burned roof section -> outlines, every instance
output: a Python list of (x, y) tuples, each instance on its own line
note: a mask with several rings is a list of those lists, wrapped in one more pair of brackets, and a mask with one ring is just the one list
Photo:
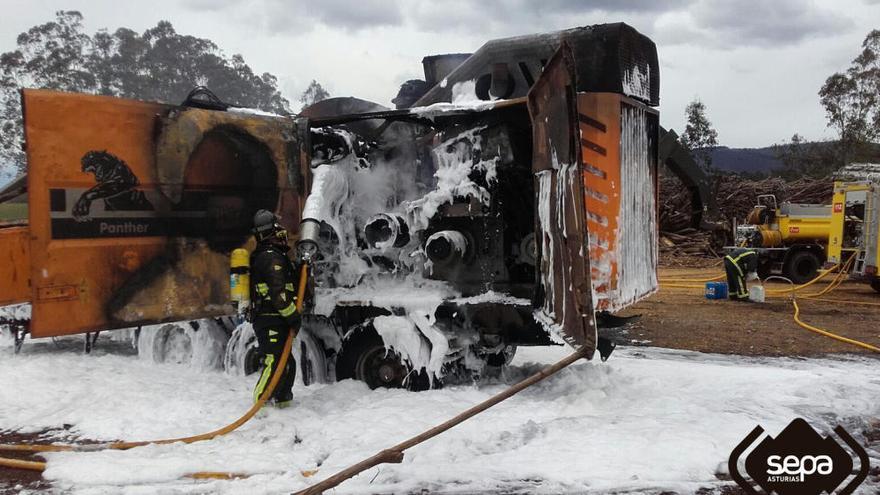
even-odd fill
[(543, 70), (544, 66), (563, 40), (568, 41), (575, 50), (577, 92), (609, 92), (623, 94), (653, 106), (659, 106), (659, 66), (656, 47), (653, 41), (625, 23), (614, 23), (581, 27), (549, 33), (536, 34), (489, 41), (442, 79), (432, 70), (430, 75), (426, 64), (426, 80), (438, 82), (413, 106), (424, 106), (452, 100), (452, 88), (458, 82), (475, 81), (476, 96), (482, 100), (516, 98), (525, 96)]

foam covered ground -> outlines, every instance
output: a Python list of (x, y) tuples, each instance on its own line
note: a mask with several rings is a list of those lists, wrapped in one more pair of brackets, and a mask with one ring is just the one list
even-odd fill
[[(796, 416), (805, 417), (815, 426), (845, 425), (858, 439), (862, 427), (880, 415), (880, 360), (863, 357), (825, 359), (747, 358), (651, 348), (619, 349), (608, 362), (580, 362), (479, 416), (407, 452), (403, 464), (376, 467), (343, 484), (333, 493), (481, 492), (584, 493), (677, 491), (683, 493), (719, 485), (731, 449), (758, 423), (774, 435)], [(45, 474), (59, 490), (75, 493), (285, 493), (299, 489), (447, 419), (566, 354), (564, 347), (523, 349), (501, 379), (419, 393), (391, 390), (371, 390), (354, 380), (295, 389), (296, 405), (288, 410), (268, 409), (236, 432), (216, 440), (188, 445), (151, 446), (122, 452), (56, 453), (47, 455), (49, 467)], [(158, 365), (100, 347), (93, 355), (82, 355), (75, 347), (29, 342), (17, 357), (8, 346), (0, 348), (0, 430), (38, 431), (66, 424), (81, 437), (102, 440), (140, 440), (201, 433), (228, 423), (249, 408), (254, 377), (242, 377), (172, 365)], [(179, 478), (194, 471), (229, 471), (252, 474), (250, 478), (231, 481), (192, 481)], [(313, 478), (305, 478), (300, 471), (320, 469)]]

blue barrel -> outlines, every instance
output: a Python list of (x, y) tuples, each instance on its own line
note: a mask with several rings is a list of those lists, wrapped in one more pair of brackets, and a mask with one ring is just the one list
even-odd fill
[(728, 296), (728, 286), (726, 282), (707, 282), (705, 285), (705, 297), (708, 299), (726, 299)]

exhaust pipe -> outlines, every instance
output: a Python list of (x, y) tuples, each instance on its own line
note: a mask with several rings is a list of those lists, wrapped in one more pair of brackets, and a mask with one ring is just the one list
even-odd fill
[(465, 235), (460, 232), (451, 230), (447, 230), (434, 233), (428, 238), (425, 245), (425, 252), (430, 261), (439, 265), (443, 265), (460, 262), (464, 260), (468, 252), (469, 244)]
[(309, 262), (315, 258), (319, 251), (320, 222), (311, 218), (306, 218), (301, 221), (300, 226), (299, 238), (296, 245), (296, 251), (300, 261)]
[(410, 239), (409, 230), (405, 221), (400, 216), (385, 214), (378, 214), (369, 219), (364, 228), (365, 239), (370, 247), (382, 249), (395, 248), (400, 248), (406, 245)]

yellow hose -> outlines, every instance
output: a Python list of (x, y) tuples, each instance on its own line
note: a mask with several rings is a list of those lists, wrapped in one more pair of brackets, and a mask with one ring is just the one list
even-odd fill
[(792, 303), (795, 309), (794, 316), (794, 320), (797, 324), (806, 329), (836, 340), (861, 347), (876, 352), (880, 352), (880, 348), (857, 340), (844, 337), (808, 324), (799, 319), (800, 309), (796, 300), (792, 297)]
[(8, 458), (0, 458), (0, 466), (8, 468), (38, 471), (44, 471), (46, 463), (44, 462), (20, 460)]
[[(837, 265), (823, 271), (813, 279), (804, 284), (787, 289), (766, 290), (770, 294), (790, 294), (794, 310), (794, 321), (800, 326), (806, 329), (836, 340), (854, 345), (876, 352), (880, 352), (880, 348), (857, 340), (841, 336), (805, 323), (800, 318), (800, 309), (795, 298), (796, 292), (814, 284), (839, 267), (841, 268), (836, 275), (825, 288), (818, 292), (800, 297), (808, 299), (848, 304), (856, 304), (880, 306), (880, 303), (862, 302), (845, 300), (827, 299), (819, 297), (839, 287), (845, 280), (856, 255), (852, 255), (843, 266)], [(704, 285), (672, 283), (661, 283), (661, 287), (668, 288), (704, 288)]]
[(874, 302), (859, 301), (845, 300), (824, 298), (818, 297), (808, 296), (803, 298), (805, 298), (817, 301), (829, 302), (830, 303), (847, 304), (864, 305), (871, 306), (880, 306), (880, 303)]
[[(80, 452), (110, 449), (115, 450), (124, 450), (152, 444), (191, 443), (212, 439), (232, 432), (251, 419), (263, 406), (272, 394), (280, 379), (291, 351), (294, 338), (293, 332), (289, 332), (283, 351), (277, 367), (266, 389), (256, 402), (245, 414), (229, 425), (207, 433), (192, 436), (150, 441), (124, 442), (85, 445), (79, 444), (66, 445), (48, 444), (0, 444), (0, 451), (43, 452), (73, 451)], [(46, 462), (30, 461), (24, 461), (0, 457), (0, 466), (37, 471), (44, 471), (46, 467)], [(301, 311), (308, 275), (308, 264), (304, 263), (301, 269), (298, 290), (297, 311)], [(237, 473), (200, 472), (186, 475), (196, 479), (210, 478), (231, 479), (242, 476)]]

